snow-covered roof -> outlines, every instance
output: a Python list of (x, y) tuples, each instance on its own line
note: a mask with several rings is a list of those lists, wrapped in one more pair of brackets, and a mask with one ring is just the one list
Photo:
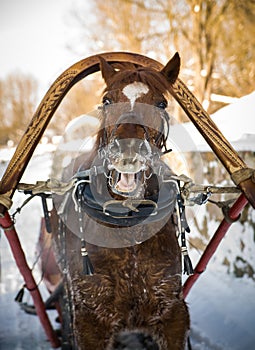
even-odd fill
[[(238, 151), (255, 151), (255, 91), (250, 94), (240, 98), (233, 103), (219, 110), (211, 116), (212, 119), (226, 138), (233, 146)], [(186, 151), (193, 151), (197, 150), (202, 151), (208, 151), (210, 148), (202, 136), (191, 122), (180, 124), (172, 126), (171, 131), (172, 134), (177, 133), (183, 128), (186, 130), (193, 142), (193, 146), (187, 147)]]

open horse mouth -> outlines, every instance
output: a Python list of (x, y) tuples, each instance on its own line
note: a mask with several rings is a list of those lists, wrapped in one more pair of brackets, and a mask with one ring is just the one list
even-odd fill
[(124, 193), (128, 193), (132, 192), (136, 189), (137, 185), (136, 180), (136, 176), (135, 174), (123, 173), (119, 173), (119, 181), (117, 182), (116, 189), (121, 192)]
[(111, 176), (112, 180), (111, 185), (111, 189), (114, 193), (127, 196), (133, 195), (137, 194), (139, 189), (141, 190), (141, 186), (144, 180), (144, 176), (143, 172), (133, 173), (120, 172), (116, 170), (111, 172)]
[(150, 145), (146, 140), (134, 139), (125, 139), (119, 140), (115, 139), (109, 147), (107, 153), (108, 157), (109, 183), (112, 191), (117, 194), (128, 196), (138, 195), (141, 191), (142, 185), (147, 178), (146, 173), (150, 166), (152, 161), (152, 151)]

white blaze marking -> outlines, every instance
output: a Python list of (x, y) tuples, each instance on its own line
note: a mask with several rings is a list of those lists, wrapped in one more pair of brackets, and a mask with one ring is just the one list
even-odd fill
[(134, 105), (136, 100), (143, 95), (148, 93), (149, 91), (149, 89), (147, 85), (141, 82), (134, 82), (124, 87), (122, 91), (125, 96), (130, 100), (131, 105), (131, 109), (133, 109)]

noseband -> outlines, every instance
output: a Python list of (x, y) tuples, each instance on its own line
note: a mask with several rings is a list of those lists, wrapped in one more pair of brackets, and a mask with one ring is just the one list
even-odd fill
[[(123, 124), (132, 124), (132, 119), (135, 124), (143, 128), (145, 133), (145, 139), (150, 143), (155, 144), (161, 151), (164, 147), (163, 155), (172, 151), (166, 147), (166, 143), (169, 133), (169, 117), (168, 113), (164, 110), (154, 106), (148, 105), (144, 105), (150, 108), (156, 109), (159, 111), (158, 115), (161, 119), (160, 127), (157, 135), (153, 141), (149, 134), (149, 128), (144, 122), (140, 113), (138, 113), (135, 111), (131, 111), (121, 114), (115, 123), (115, 125), (110, 135), (107, 134), (106, 126), (104, 129), (103, 135), (101, 139), (99, 148), (101, 149), (104, 147), (116, 137), (116, 133), (119, 126)], [(107, 119), (107, 110), (110, 106), (103, 106), (99, 108), (103, 111), (102, 112), (103, 119), (105, 126)]]

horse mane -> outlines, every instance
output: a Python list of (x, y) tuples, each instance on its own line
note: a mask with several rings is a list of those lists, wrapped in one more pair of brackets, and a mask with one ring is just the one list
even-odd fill
[(147, 85), (154, 95), (159, 93), (163, 94), (167, 93), (169, 87), (169, 83), (164, 75), (159, 71), (154, 70), (153, 68), (140, 66), (128, 63), (119, 63), (118, 65), (114, 65), (114, 68), (117, 68), (116, 74), (109, 80), (108, 85), (112, 91), (121, 84), (128, 84), (137, 81), (141, 82)]

